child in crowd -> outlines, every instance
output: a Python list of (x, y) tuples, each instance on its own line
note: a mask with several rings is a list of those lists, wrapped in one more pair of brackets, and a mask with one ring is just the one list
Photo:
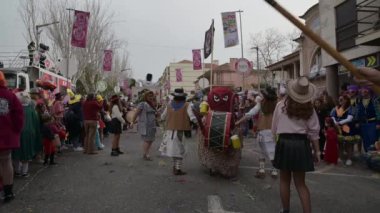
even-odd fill
[(62, 132), (58, 129), (51, 116), (47, 114), (43, 114), (41, 120), (42, 118), (42, 126), (41, 131), (43, 142), (45, 158), (44, 159), (44, 165), (54, 165), (56, 164), (54, 160), (54, 158), (56, 150), (56, 145), (55, 141), (60, 140), (59, 138), (59, 134), (63, 135), (62, 134)]
[(324, 161), (329, 164), (337, 164), (339, 155), (338, 146), (338, 139), (337, 130), (331, 117), (326, 117), (325, 122), (325, 133), (326, 141), (324, 149)]

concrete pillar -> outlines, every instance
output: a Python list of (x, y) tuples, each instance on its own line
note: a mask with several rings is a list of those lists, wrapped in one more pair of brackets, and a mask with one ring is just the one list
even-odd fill
[(338, 98), (339, 88), (339, 84), (338, 71), (337, 66), (329, 66), (327, 67), (326, 68), (326, 86), (328, 94), (335, 100), (339, 99)]
[(297, 79), (298, 77), (298, 73), (297, 75), (298, 71), (298, 67), (297, 62), (293, 62), (293, 69), (294, 67), (293, 74), (293, 79)]

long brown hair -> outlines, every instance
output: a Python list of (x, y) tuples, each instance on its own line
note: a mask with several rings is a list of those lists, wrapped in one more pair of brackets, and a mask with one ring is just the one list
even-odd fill
[(264, 115), (273, 114), (274, 111), (277, 104), (277, 101), (275, 100), (271, 100), (264, 98), (264, 100), (261, 107), (261, 111), (262, 111)]
[(288, 96), (285, 101), (284, 103), (284, 107), (282, 109), (284, 113), (285, 111), (289, 118), (299, 120), (307, 120), (313, 115), (314, 109), (311, 101), (310, 101), (306, 103), (299, 103), (295, 101)]

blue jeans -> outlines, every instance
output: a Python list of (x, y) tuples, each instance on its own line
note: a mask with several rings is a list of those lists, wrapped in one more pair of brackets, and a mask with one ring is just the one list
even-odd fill
[(96, 130), (95, 140), (95, 144), (97, 148), (100, 148), (101, 146), (100, 140), (99, 129)]

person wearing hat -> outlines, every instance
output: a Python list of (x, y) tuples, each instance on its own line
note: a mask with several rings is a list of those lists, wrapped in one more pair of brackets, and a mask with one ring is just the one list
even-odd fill
[[(235, 123), (235, 125), (239, 125), (243, 121), (252, 117), (258, 114), (257, 124), (258, 136), (258, 140), (261, 150), (263, 154), (259, 161), (259, 169), (256, 173), (255, 177), (261, 178), (265, 178), (265, 158), (269, 159), (273, 164), (275, 149), (275, 141), (271, 129), (273, 114), (275, 108), (277, 103), (277, 95), (275, 89), (271, 87), (267, 87), (261, 91), (261, 96), (258, 95), (255, 100), (256, 104), (244, 117)], [(277, 178), (278, 172), (275, 168), (271, 168), (271, 173), (272, 177)]]
[(161, 120), (166, 120), (166, 130), (164, 139), (163, 139), (166, 143), (166, 149), (164, 154), (169, 157), (173, 157), (173, 175), (184, 175), (187, 173), (182, 170), (182, 163), (185, 152), (185, 147), (184, 143), (185, 137), (185, 131), (191, 131), (191, 123), (189, 122), (197, 123), (197, 119), (193, 113), (191, 106), (186, 100), (187, 95), (182, 88), (174, 89), (174, 93), (170, 94), (174, 97), (172, 102), (165, 108), (161, 116)]
[(118, 156), (119, 154), (123, 154), (123, 152), (121, 151), (119, 146), (120, 136), (122, 132), (123, 128), (123, 126), (126, 122), (123, 117), (122, 112), (122, 108), (120, 100), (120, 97), (117, 95), (113, 95), (110, 100), (111, 106), (110, 105), (111, 111), (111, 118), (110, 133), (114, 134), (114, 137), (112, 143), (112, 147), (111, 156)]
[(55, 119), (58, 122), (62, 125), (63, 125), (64, 107), (62, 100), (63, 100), (62, 94), (60, 92), (55, 94), (55, 101), (53, 103), (52, 109), (51, 111), (52, 115)]
[(311, 212), (311, 208), (310, 193), (308, 188), (305, 183), (305, 172), (314, 171), (314, 162), (320, 162), (319, 135), (320, 127), (318, 117), (313, 107), (312, 102), (316, 92), (316, 86), (309, 82), (307, 77), (302, 76), (297, 79), (292, 80), (288, 82), (288, 94), (285, 99), (279, 102), (274, 110), (272, 124), (272, 132), (277, 135), (277, 141), (275, 149), (274, 163), (274, 167), (280, 170), (280, 195), (283, 208), (281, 212), (289, 212), (290, 202), (290, 184), (293, 175), (294, 183), (299, 195), (304, 212)]
[(11, 151), (20, 147), (20, 138), (21, 132), (23, 128), (24, 122), (24, 113), (23, 108), (20, 102), (14, 93), (8, 90), (6, 80), (4, 74), (0, 70), (0, 126), (1, 124), (0, 133), (0, 178), (2, 181), (4, 192), (4, 202), (8, 202), (14, 199), (13, 188), (13, 172), (14, 174), (11, 158)]
[(157, 123), (157, 118), (158, 114), (157, 110), (157, 103), (156, 98), (153, 91), (145, 90), (142, 96), (142, 102), (139, 103), (137, 110), (134, 116), (133, 115), (132, 123), (135, 123), (137, 117), (139, 117), (138, 124), (138, 131), (143, 141), (143, 159), (148, 161), (152, 160), (149, 154), (150, 152), (150, 148), (155, 139)]

